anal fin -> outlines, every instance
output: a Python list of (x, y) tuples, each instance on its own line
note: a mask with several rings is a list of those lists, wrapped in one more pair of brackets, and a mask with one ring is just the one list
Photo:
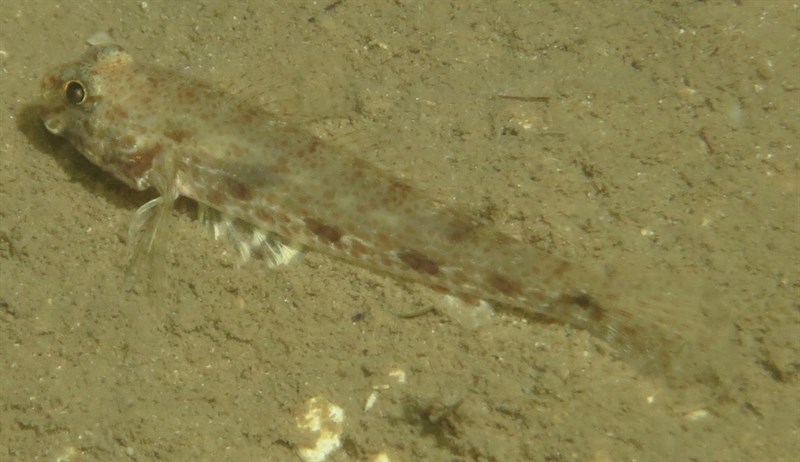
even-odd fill
[(234, 245), (239, 256), (239, 266), (252, 259), (264, 260), (270, 268), (276, 267), (290, 263), (301, 251), (287, 244), (276, 235), (262, 230), (248, 222), (234, 217), (199, 203), (199, 217), (215, 240), (226, 240)]

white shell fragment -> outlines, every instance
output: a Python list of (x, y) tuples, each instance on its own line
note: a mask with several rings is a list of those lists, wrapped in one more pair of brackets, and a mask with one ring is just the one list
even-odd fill
[(313, 397), (306, 403), (306, 413), (298, 421), (297, 425), (299, 429), (318, 435), (316, 443), (313, 447), (298, 448), (297, 455), (305, 462), (322, 462), (333, 452), (341, 446), (340, 436), (343, 430), (344, 412), (342, 408), (320, 397)]
[(95, 47), (99, 47), (116, 44), (116, 42), (110, 34), (106, 32), (96, 32), (89, 37), (86, 41), (88, 45)]

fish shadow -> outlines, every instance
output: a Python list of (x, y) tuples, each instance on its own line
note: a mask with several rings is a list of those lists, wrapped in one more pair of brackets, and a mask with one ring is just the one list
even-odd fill
[[(134, 211), (148, 201), (158, 196), (157, 192), (151, 188), (142, 192), (132, 189), (88, 160), (65, 139), (49, 132), (45, 127), (39, 116), (39, 105), (30, 104), (22, 107), (17, 113), (17, 127), (36, 150), (52, 157), (66, 173), (71, 181), (79, 184), (92, 193), (102, 196), (116, 206)], [(189, 205), (187, 200), (182, 200), (175, 204), (179, 211), (186, 213)]]

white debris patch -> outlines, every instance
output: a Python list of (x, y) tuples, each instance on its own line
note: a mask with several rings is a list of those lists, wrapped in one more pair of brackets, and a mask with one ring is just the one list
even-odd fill
[(364, 409), (365, 412), (370, 410), (374, 405), (377, 400), (378, 394), (376, 391), (372, 391), (374, 392), (371, 392), (367, 399), (365, 404)]
[(443, 314), (457, 322), (466, 329), (475, 330), (491, 322), (494, 312), (490, 304), (481, 299), (477, 305), (468, 304), (456, 297), (448, 295), (444, 297), (444, 302), (440, 308)]
[[(378, 399), (380, 392), (389, 389), (394, 385), (402, 385), (406, 383), (407, 379), (407, 374), (403, 369), (397, 368), (392, 368), (387, 373), (385, 378), (379, 383), (372, 386), (372, 390), (365, 401), (364, 412), (370, 411), (375, 405)], [(385, 451), (381, 451), (374, 456), (369, 462), (392, 462), (389, 456)]]
[(398, 368), (394, 368), (389, 371), (387, 375), (395, 379), (400, 384), (402, 384), (406, 382), (406, 374), (404, 370)]
[[(373, 390), (367, 398), (364, 408), (365, 412), (370, 410), (375, 404), (379, 395), (379, 390), (386, 390), (390, 388), (390, 384), (383, 383), (381, 384), (373, 385)], [(404, 370), (397, 368), (392, 368), (387, 374), (387, 376), (393, 379), (399, 384), (404, 384), (406, 381), (406, 374)]]
[(313, 397), (306, 404), (306, 413), (298, 421), (297, 425), (299, 429), (318, 435), (316, 443), (313, 447), (298, 448), (297, 454), (305, 462), (323, 462), (330, 454), (341, 446), (340, 436), (343, 430), (344, 412), (342, 408), (320, 397)]
[(94, 47), (99, 47), (116, 44), (116, 42), (111, 35), (107, 32), (97, 32), (92, 35), (86, 40), (87, 44)]

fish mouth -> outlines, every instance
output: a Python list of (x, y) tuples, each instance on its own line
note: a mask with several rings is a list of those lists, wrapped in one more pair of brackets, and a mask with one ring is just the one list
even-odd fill
[(62, 135), (67, 125), (64, 117), (63, 116), (63, 109), (61, 110), (48, 108), (43, 106), (39, 111), (39, 115), (46, 129), (51, 133), (57, 135)]

